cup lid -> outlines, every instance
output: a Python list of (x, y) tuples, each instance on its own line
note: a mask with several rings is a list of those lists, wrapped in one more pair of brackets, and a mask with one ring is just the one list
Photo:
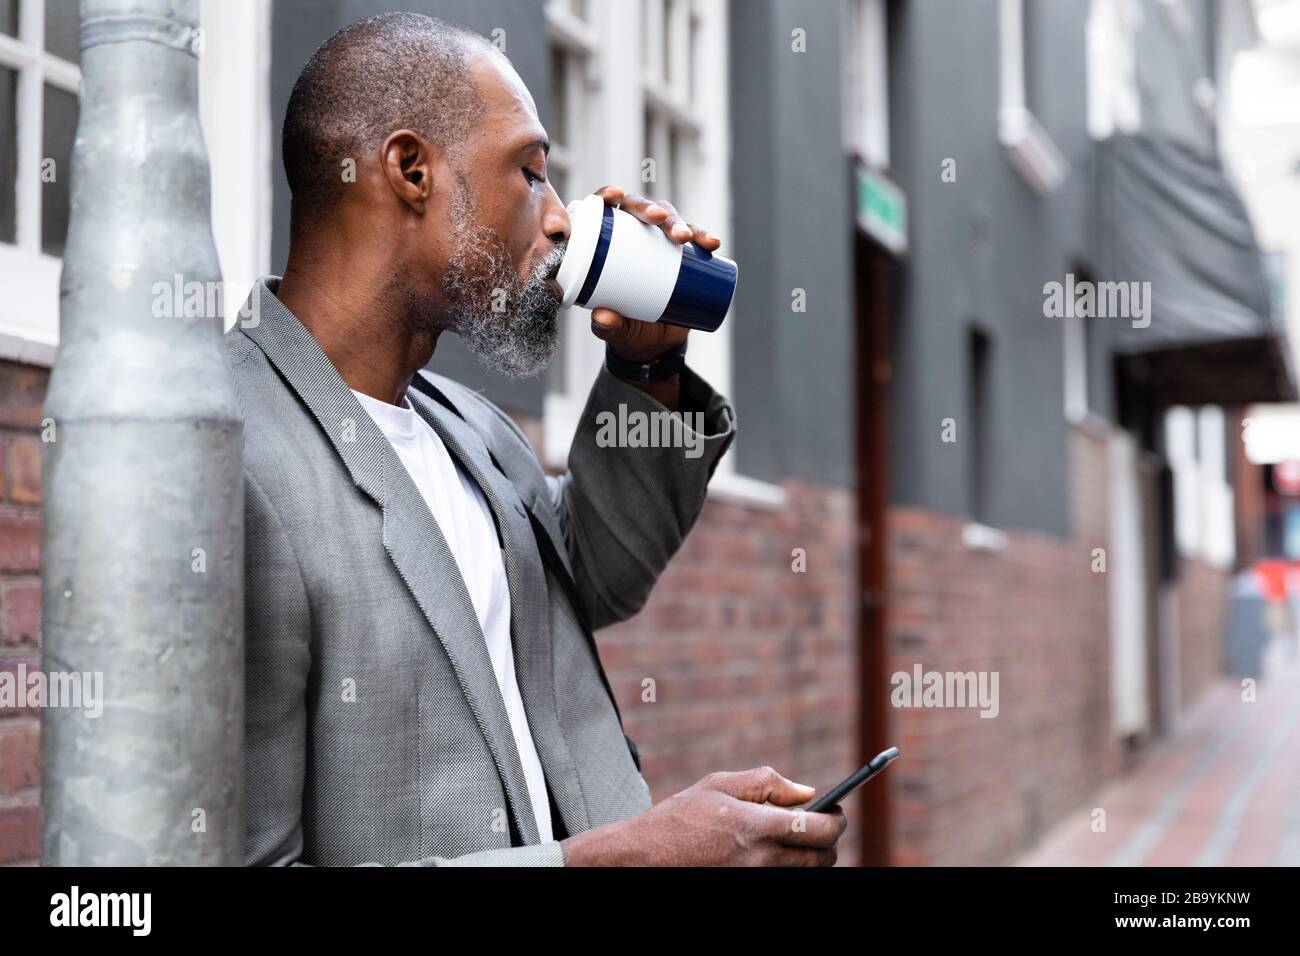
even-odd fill
[(556, 281), (563, 290), (563, 306), (570, 306), (574, 304), (584, 284), (595, 253), (601, 230), (605, 204), (602, 197), (592, 194), (582, 199), (573, 201), (568, 207), (571, 230), (566, 251), (556, 276)]

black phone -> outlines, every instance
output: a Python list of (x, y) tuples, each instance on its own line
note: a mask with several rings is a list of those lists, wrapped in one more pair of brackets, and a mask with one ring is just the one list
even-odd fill
[(890, 747), (878, 755), (805, 809), (809, 812), (829, 812), (859, 786), (883, 771), (887, 765), (900, 756), (898, 747)]

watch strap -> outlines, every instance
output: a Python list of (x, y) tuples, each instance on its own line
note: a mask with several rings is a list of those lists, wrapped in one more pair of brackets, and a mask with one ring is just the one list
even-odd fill
[(644, 382), (666, 380), (680, 373), (685, 366), (685, 358), (687, 347), (687, 341), (683, 339), (682, 343), (648, 363), (632, 362), (619, 358), (607, 345), (605, 362), (607, 369), (619, 379)]

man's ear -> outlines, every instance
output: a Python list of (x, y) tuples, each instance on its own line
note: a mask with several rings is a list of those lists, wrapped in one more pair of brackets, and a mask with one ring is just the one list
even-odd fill
[(436, 171), (439, 165), (435, 147), (417, 133), (404, 129), (391, 133), (381, 146), (380, 155), (381, 170), (389, 186), (399, 199), (421, 214), (425, 211), (434, 193)]

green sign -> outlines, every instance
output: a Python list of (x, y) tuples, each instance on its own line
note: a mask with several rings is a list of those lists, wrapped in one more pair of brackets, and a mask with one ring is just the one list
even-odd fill
[(856, 166), (856, 215), (858, 223), (866, 233), (894, 253), (901, 254), (907, 250), (907, 199), (903, 191), (889, 179), (863, 165)]

